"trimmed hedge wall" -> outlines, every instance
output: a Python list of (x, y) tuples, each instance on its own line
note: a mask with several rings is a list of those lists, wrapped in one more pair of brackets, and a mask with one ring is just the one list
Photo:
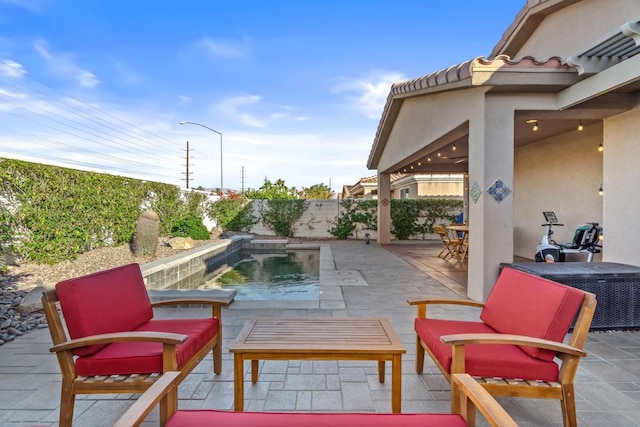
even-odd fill
[(160, 233), (167, 235), (174, 223), (185, 214), (186, 206), (180, 195), (180, 190), (178, 186), (129, 178), (7, 159), (0, 159), (0, 219), (4, 219), (0, 231), (0, 243), (19, 257), (50, 264), (65, 260), (75, 259), (79, 254), (94, 248), (130, 242), (134, 233), (136, 221), (142, 211), (148, 208), (153, 209), (160, 217)]

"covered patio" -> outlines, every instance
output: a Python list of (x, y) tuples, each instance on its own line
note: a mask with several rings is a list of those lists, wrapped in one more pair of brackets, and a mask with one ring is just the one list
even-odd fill
[[(638, 177), (637, 169), (630, 160), (631, 153), (639, 154), (640, 146), (632, 135), (639, 130), (637, 99), (640, 76), (640, 20), (640, 5), (636, 2), (619, 0), (614, 9), (601, 1), (528, 1), (488, 58), (478, 57), (408, 81), (394, 84), (390, 90), (368, 161), (368, 167), (378, 171), (378, 240), (381, 245), (391, 243), (389, 175), (407, 168), (415, 173), (460, 172), (465, 174), (465, 214), (470, 228), (467, 297), (485, 301), (497, 276), (500, 263), (511, 262), (514, 256), (532, 259), (542, 234), (542, 211), (554, 210), (565, 225), (561, 239), (569, 240), (575, 228), (587, 222), (598, 222), (605, 228), (605, 250), (598, 260), (637, 264), (633, 242), (640, 238), (640, 227), (633, 226), (622, 234), (619, 225), (627, 223), (628, 213), (640, 211), (637, 198), (626, 184)], [(597, 20), (601, 25), (588, 32), (582, 23)]]

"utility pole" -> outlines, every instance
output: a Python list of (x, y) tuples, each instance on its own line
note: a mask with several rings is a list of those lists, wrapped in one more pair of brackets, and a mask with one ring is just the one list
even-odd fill
[(245, 173), (244, 166), (242, 166), (241, 171), (241, 194), (244, 194), (244, 189), (245, 177)]
[(189, 169), (189, 155), (190, 151), (189, 146), (189, 141), (186, 141), (186, 169), (185, 178), (182, 180), (186, 182), (186, 189), (189, 189), (189, 186), (191, 178), (190, 176), (192, 173)]

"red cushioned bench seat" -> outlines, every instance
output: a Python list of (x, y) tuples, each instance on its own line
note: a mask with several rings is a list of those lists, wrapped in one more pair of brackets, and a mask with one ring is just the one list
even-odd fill
[[(465, 409), (458, 413), (446, 414), (386, 414), (364, 413), (324, 413), (276, 412), (238, 412), (214, 410), (172, 410), (167, 421), (161, 419), (160, 426), (167, 427), (221, 426), (228, 427), (325, 427), (329, 426), (350, 427), (395, 427), (399, 426), (414, 427), (427, 427), (431, 426), (446, 427), (466, 427), (474, 424), (476, 410), (482, 414), (490, 426), (512, 427), (517, 425), (502, 407), (469, 375), (462, 374), (453, 376), (452, 387), (459, 391), (460, 407)], [(129, 427), (141, 425), (156, 403), (161, 400), (163, 395), (177, 386), (177, 374), (169, 371), (141, 396), (116, 423), (114, 427)]]

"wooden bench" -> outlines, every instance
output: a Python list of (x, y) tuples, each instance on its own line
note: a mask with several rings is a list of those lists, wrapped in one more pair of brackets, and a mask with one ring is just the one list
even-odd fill
[[(237, 412), (217, 410), (177, 410), (176, 406), (171, 406), (167, 423), (161, 420), (160, 425), (166, 427), (219, 426), (286, 427), (324, 427), (329, 426), (352, 427), (394, 427), (398, 426), (413, 427), (466, 427), (475, 425), (475, 410), (482, 414), (490, 426), (501, 427), (512, 427), (518, 425), (507, 413), (470, 375), (462, 374), (452, 376), (452, 389), (456, 389), (460, 401), (456, 406), (460, 410), (452, 414), (400, 414), (348, 413), (256, 412)], [(176, 372), (168, 372), (144, 393), (122, 416), (114, 426), (119, 427), (139, 426), (165, 394), (176, 388), (180, 374)]]
[[(428, 299), (409, 301), (409, 304), (418, 306), (414, 327), (416, 334), (416, 372), (423, 373), (425, 349), (449, 382), (454, 374), (468, 373), (475, 377), (490, 394), (504, 396), (555, 399), (560, 399), (564, 425), (573, 426), (577, 425), (574, 390), (574, 380), (580, 359), (585, 356), (584, 347), (596, 305), (595, 295), (536, 276), (504, 267), (486, 303), (464, 300)], [(464, 321), (427, 318), (427, 307), (434, 304), (450, 304), (482, 307), (479, 321)], [(562, 343), (577, 313), (577, 318), (568, 344)], [(452, 397), (452, 405), (457, 404), (457, 400)]]
[[(213, 351), (213, 370), (218, 375), (222, 368), (222, 334), (221, 307), (230, 304), (232, 299), (167, 300), (155, 303), (150, 302), (138, 264), (131, 264), (81, 277), (66, 280), (57, 284), (55, 290), (44, 292), (42, 302), (54, 346), (49, 350), (56, 354), (62, 374), (60, 426), (71, 426), (76, 394), (133, 393), (143, 392), (151, 386), (162, 372), (179, 371), (177, 380), (181, 382), (209, 352)], [(210, 305), (211, 317), (195, 319), (177, 319), (159, 320), (153, 318), (153, 307), (187, 304)], [(166, 394), (160, 405), (161, 417), (166, 418), (170, 406), (175, 406), (177, 395), (171, 392)]]

